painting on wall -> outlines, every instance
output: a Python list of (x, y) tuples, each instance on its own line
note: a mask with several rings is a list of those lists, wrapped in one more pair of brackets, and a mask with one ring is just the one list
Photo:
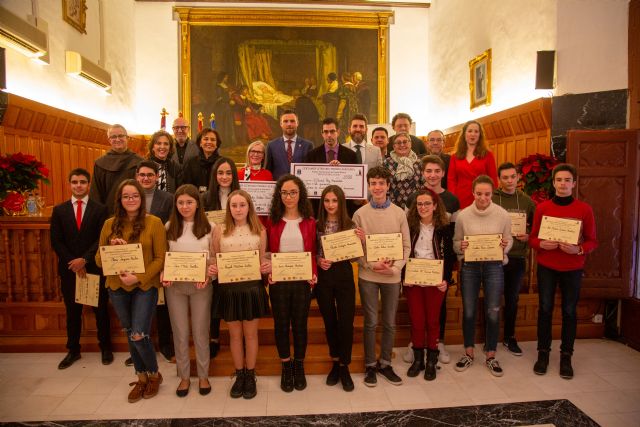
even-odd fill
[(337, 119), (344, 139), (350, 117), (357, 113), (364, 114), (372, 124), (386, 120), (386, 37), (390, 12), (347, 12), (325, 11), (177, 8), (181, 27), (181, 74), (182, 92), (180, 108), (191, 121), (195, 133), (200, 112), (206, 128), (213, 112), (216, 130), (220, 133), (224, 154), (243, 162), (246, 146), (257, 139), (267, 141), (280, 135), (279, 117), (285, 110), (295, 110), (299, 119), (298, 134), (320, 145), (321, 121), (328, 116)]
[(470, 75), (470, 81), (469, 85), (470, 91), (470, 110), (476, 108), (482, 105), (489, 105), (491, 102), (491, 49), (489, 49), (469, 61)]
[(86, 4), (86, 0), (62, 0), (63, 21), (64, 20), (81, 33), (86, 34), (86, 12), (87, 8)]

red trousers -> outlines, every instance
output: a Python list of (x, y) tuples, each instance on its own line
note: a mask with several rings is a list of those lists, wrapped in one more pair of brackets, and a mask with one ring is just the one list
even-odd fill
[(434, 286), (404, 286), (403, 291), (407, 300), (411, 324), (411, 338), (413, 348), (425, 348), (425, 331), (426, 333), (426, 347), (433, 350), (437, 350), (438, 339), (440, 331), (440, 311), (442, 303), (446, 293), (439, 290)]

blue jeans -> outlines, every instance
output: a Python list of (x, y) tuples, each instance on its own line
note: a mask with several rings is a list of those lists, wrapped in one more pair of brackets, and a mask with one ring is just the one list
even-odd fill
[(561, 340), (561, 351), (572, 354), (576, 335), (577, 321), (577, 305), (579, 298), (583, 270), (559, 271), (548, 268), (538, 264), (537, 271), (539, 301), (538, 320), (537, 326), (538, 330), (538, 341), (537, 350), (550, 351), (552, 338), (552, 317), (554, 305), (556, 286), (559, 283), (561, 293), (562, 315)]
[(485, 348), (486, 352), (496, 351), (499, 332), (499, 322), (501, 301), (504, 285), (504, 276), (501, 261), (483, 261), (481, 262), (464, 262), (461, 271), (462, 278), (461, 289), (463, 305), (463, 335), (465, 348), (473, 347), (475, 340), (476, 310), (478, 302), (480, 286), (482, 283), (484, 291), (485, 323)]
[[(158, 367), (155, 350), (150, 337), (150, 332), (152, 320), (156, 307), (158, 299), (158, 292), (157, 288), (151, 288), (146, 291), (139, 288), (135, 288), (129, 292), (121, 288), (114, 290), (109, 289), (110, 299), (121, 324), (127, 335), (129, 349), (136, 372), (147, 372), (154, 373), (158, 371)], [(134, 340), (132, 337), (136, 335), (142, 336), (141, 340)]]

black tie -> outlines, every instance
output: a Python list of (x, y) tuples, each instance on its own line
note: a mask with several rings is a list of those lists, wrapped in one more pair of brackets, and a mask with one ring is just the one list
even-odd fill
[(362, 146), (358, 144), (355, 145), (356, 151), (356, 157), (358, 165), (363, 163), (362, 158), (361, 148)]

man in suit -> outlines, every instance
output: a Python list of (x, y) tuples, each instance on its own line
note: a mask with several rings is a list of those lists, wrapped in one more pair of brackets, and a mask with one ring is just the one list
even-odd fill
[(350, 141), (342, 145), (356, 153), (356, 163), (368, 165), (368, 169), (382, 165), (382, 157), (381, 150), (371, 144), (366, 144), (367, 124), (367, 120), (365, 116), (361, 114), (356, 114), (351, 119), (349, 128), (350, 136)]
[(442, 188), (447, 189), (447, 174), (451, 157), (452, 156), (443, 152), (444, 144), (444, 133), (440, 130), (433, 130), (428, 133), (427, 138), (427, 147), (431, 155), (435, 155), (441, 158), (444, 164), (444, 175), (442, 179)]
[[(414, 135), (410, 134), (412, 120), (408, 113), (397, 113), (392, 119), (392, 126), (394, 130), (395, 134), (401, 133), (405, 133), (409, 134), (411, 141), (412, 150), (416, 153), (419, 159), (420, 158), (428, 153), (426, 149), (423, 141), (419, 138)], [(395, 135), (388, 139), (392, 146), (395, 138)]]
[(184, 117), (180, 116), (174, 120), (172, 127), (173, 132), (176, 143), (175, 151), (172, 157), (172, 160), (180, 164), (181, 166), (187, 162), (190, 158), (199, 156), (199, 148), (189, 137), (189, 128), (190, 130), (189, 122)]
[(72, 198), (54, 207), (51, 218), (50, 236), (52, 246), (58, 257), (58, 270), (66, 311), (67, 335), (67, 356), (58, 364), (58, 369), (65, 369), (81, 358), (80, 345), (81, 322), (83, 305), (75, 303), (76, 276), (85, 277), (87, 273), (100, 275), (99, 302), (93, 309), (96, 319), (98, 339), (101, 350), (101, 359), (104, 366), (113, 362), (113, 354), (111, 349), (110, 322), (108, 310), (108, 295), (100, 269), (95, 265), (95, 254), (97, 250), (100, 232), (108, 214), (105, 206), (89, 198), (90, 173), (83, 169), (73, 169), (68, 178)]
[(381, 155), (383, 159), (389, 156), (388, 147), (389, 141), (387, 128), (380, 126), (375, 128), (372, 132), (371, 141), (373, 145), (379, 148)]
[(283, 136), (270, 141), (266, 150), (266, 163), (265, 168), (272, 173), (274, 180), (278, 180), (283, 175), (290, 173), (290, 164), (303, 162), (308, 152), (313, 149), (313, 142), (304, 139), (297, 135), (298, 121), (296, 113), (291, 110), (286, 110), (282, 115), (280, 119), (280, 125), (283, 132)]

